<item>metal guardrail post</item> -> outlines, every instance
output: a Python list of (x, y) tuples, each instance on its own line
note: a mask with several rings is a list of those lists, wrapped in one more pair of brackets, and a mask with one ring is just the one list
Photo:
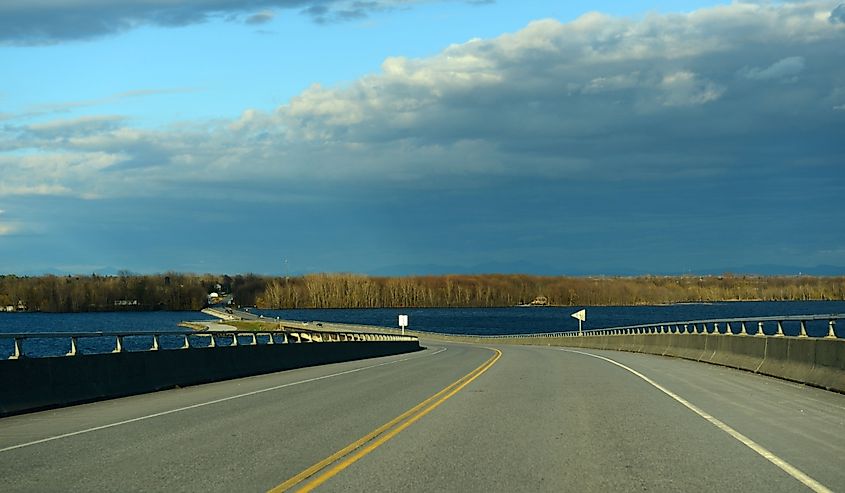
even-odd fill
[[(776, 322), (778, 326), (778, 333), (771, 335), (785, 337), (783, 326), (785, 322), (799, 322), (801, 326), (801, 333), (798, 337), (839, 338), (835, 330), (836, 320), (845, 319), (845, 313), (842, 314), (800, 315), (737, 318), (729, 319), (716, 319), (670, 322), (601, 328), (584, 331), (582, 335), (575, 331), (502, 335), (494, 336), (476, 336), (483, 338), (536, 338), (592, 336), (651, 335), (660, 334), (706, 334), (769, 337), (764, 330), (766, 323)], [(807, 331), (807, 321), (828, 320), (828, 326), (827, 335), (811, 336)], [(756, 323), (757, 327), (755, 333), (750, 331), (750, 323)], [(720, 324), (724, 324), (724, 330), (720, 330)], [(707, 326), (712, 323), (712, 328)], [(738, 323), (739, 327), (734, 329)]]

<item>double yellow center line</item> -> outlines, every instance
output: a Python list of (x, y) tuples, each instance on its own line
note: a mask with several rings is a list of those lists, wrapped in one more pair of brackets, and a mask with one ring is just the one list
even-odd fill
[(319, 486), (380, 446), (449, 399), (495, 364), (502, 354), (498, 349), (489, 348), (496, 353), (484, 363), (466, 375), (394, 419), (338, 451), (306, 469), (270, 490), (268, 493), (280, 493), (301, 485), (298, 492), (308, 492)]

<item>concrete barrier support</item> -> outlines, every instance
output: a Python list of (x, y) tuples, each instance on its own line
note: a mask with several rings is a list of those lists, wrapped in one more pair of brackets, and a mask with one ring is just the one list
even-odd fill
[(708, 362), (725, 366), (752, 371), (757, 371), (764, 360), (766, 348), (764, 342), (759, 339), (745, 337), (729, 336), (713, 337), (716, 348)]
[(567, 334), (533, 335), (529, 337), (479, 337), (436, 333), (414, 332), (415, 336), (458, 342), (489, 345), (494, 344), (547, 345), (578, 348), (630, 351), (688, 359), (741, 369), (810, 385), (845, 394), (845, 339), (833, 337), (815, 337), (785, 336), (781, 334), (763, 335), (760, 329), (761, 321), (750, 335), (748, 326), (734, 324), (730, 328), (732, 335), (720, 331), (726, 326), (700, 322), (689, 326), (684, 332), (673, 333), (665, 328), (654, 333), (621, 335), (618, 330), (608, 331), (608, 336), (604, 331), (577, 337)]
[(342, 342), (318, 344), (272, 344), (167, 350), (80, 355), (69, 357), (35, 358), (21, 358), (13, 360), (0, 360), (0, 416), (155, 391), (181, 386), (192, 385), (310, 366), (404, 353), (421, 349), (418, 341), (380, 342)]
[(807, 382), (815, 365), (816, 339), (811, 339), (800, 337), (777, 337), (767, 341), (765, 359), (757, 371), (763, 374), (780, 377), (799, 382)]
[(513, 338), (503, 337), (491, 337), (485, 338), (427, 333), (414, 333), (416, 335), (466, 343), (485, 344), (547, 345), (580, 348), (629, 351), (681, 358), (736, 368), (845, 393), (845, 340), (821, 337), (816, 338), (778, 335), (770, 336), (742, 335), (742, 326), (732, 327), (733, 335), (711, 331), (679, 333), (660, 332), (653, 334), (561, 336)]
[(845, 393), (845, 340), (841, 339), (834, 339), (826, 338), (823, 344), (821, 340), (815, 341), (815, 364), (809, 375), (808, 380), (813, 384), (825, 388), (838, 390)]
[[(754, 337), (711, 332), (696, 334), (682, 333), (645, 335), (562, 337), (554, 339), (554, 345), (573, 347), (628, 351), (676, 357), (741, 369), (845, 393), (845, 340), (839, 339), (783, 336)], [(537, 344), (551, 344), (543, 339), (532, 339)]]

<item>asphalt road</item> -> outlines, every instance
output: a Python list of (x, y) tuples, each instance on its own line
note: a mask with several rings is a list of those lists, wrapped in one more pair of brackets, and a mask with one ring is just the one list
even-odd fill
[(545, 347), (504, 346), (497, 361), (493, 348), (426, 342), (427, 350), (411, 354), (308, 368), (0, 419), (0, 483), (2, 491), (268, 491), (405, 413), (404, 417), (355, 450), (295, 485), (307, 489), (318, 481), (320, 491), (809, 491), (808, 484), (845, 492), (845, 396), (730, 369), (655, 356), (590, 350), (586, 352), (612, 359), (628, 369), (590, 355)]

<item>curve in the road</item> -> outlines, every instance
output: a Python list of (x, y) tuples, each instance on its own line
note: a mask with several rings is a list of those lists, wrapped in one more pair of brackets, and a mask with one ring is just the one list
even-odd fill
[(563, 351), (580, 354), (603, 360), (622, 368), (648, 383), (701, 417), (754, 451), (812, 490), (817, 493), (833, 493), (832, 491), (799, 469), (743, 434), (671, 391), (639, 372), (623, 364), (606, 357), (588, 352), (569, 349), (559, 349)]
[(669, 491), (750, 491), (765, 493), (802, 491), (807, 486), (660, 389), (622, 367), (594, 357), (600, 355), (634, 370), (778, 456), (831, 490), (845, 492), (845, 473), (840, 464), (845, 452), (845, 395), (727, 368), (657, 356), (595, 350), (588, 356), (543, 346), (502, 346), (502, 356), (482, 374), (473, 371), (491, 359), (490, 350), (480, 346), (429, 341), (422, 353), (326, 365), (154, 393), (0, 419), (0, 477), (4, 491), (211, 491), (267, 491), (388, 423), (394, 423), (354, 450), (317, 469), (295, 488), (307, 487), (319, 477), (324, 492), (429, 491)]

